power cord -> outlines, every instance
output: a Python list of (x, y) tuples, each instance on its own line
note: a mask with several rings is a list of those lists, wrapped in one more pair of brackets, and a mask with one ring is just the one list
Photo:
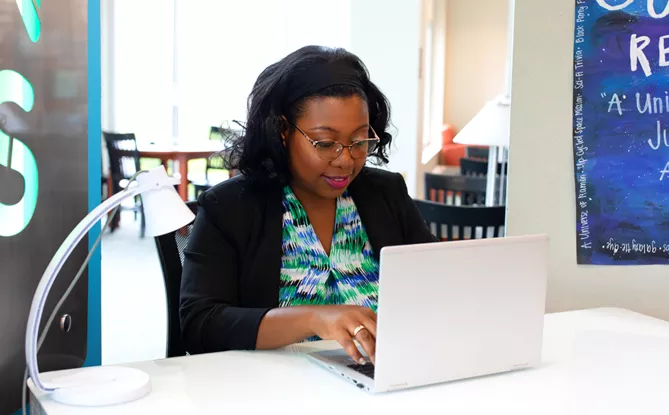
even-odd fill
[[(120, 204), (112, 210), (110, 215), (99, 235), (72, 281), (54, 308), (48, 319), (44, 329), (38, 340), (37, 348), (38, 353), (60, 309), (72, 291), (87, 267), (93, 254), (101, 242), (104, 233), (113, 221), (121, 207)], [(22, 415), (27, 415), (27, 391), (28, 369), (27, 366), (24, 371), (22, 390)], [(128, 183), (123, 191), (126, 191), (135, 180), (138, 175), (145, 172), (143, 170), (136, 173), (128, 179)]]

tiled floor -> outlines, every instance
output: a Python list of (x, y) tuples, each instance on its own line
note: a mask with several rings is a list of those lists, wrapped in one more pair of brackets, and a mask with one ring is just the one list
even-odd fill
[(159, 262), (153, 238), (139, 239), (139, 220), (134, 221), (132, 212), (122, 212), (121, 225), (113, 234), (108, 232), (103, 236), (102, 247), (102, 305), (102, 364), (113, 364), (155, 359), (165, 357), (167, 316), (164, 286)]

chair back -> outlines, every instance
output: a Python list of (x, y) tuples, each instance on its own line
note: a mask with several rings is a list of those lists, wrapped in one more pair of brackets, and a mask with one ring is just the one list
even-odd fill
[[(155, 237), (155, 241), (160, 261), (163, 274), (166, 294), (168, 318), (167, 358), (186, 355), (186, 350), (182, 340), (179, 313), (179, 303), (182, 269), (184, 258), (184, 250), (186, 246), (192, 230), (193, 225), (192, 223), (173, 232), (163, 235)], [(186, 204), (194, 214), (197, 212), (197, 201), (186, 202)]]
[[(487, 176), (488, 170), (488, 160), (483, 160), (471, 158), (461, 158), (460, 161), (460, 165), (461, 175), (474, 176)], [(498, 163), (496, 167), (496, 174), (499, 175), (502, 173), (502, 169), (506, 169), (506, 163)]]
[(134, 133), (127, 133), (121, 134), (117, 133), (103, 132), (110, 163), (110, 171), (112, 182), (112, 193), (115, 194), (121, 191), (121, 180), (128, 179), (140, 170), (140, 155), (137, 147), (136, 138)]
[(485, 205), (486, 187), (487, 185), (485, 177), (477, 177), (448, 175), (433, 173), (425, 173), (425, 199), (432, 201), (450, 205), (460, 205), (464, 206), (481, 205)]
[(415, 200), (415, 204), (432, 232), (439, 240), (446, 241), (477, 239), (500, 237), (504, 236), (505, 218), (505, 206), (486, 207), (482, 206), (453, 206), (429, 201)]
[(486, 176), (488, 169), (488, 164), (487, 160), (483, 160), (468, 158), (460, 158), (460, 171), (461, 175), (466, 176)]
[(466, 155), (468, 158), (472, 158), (481, 159), (487, 160), (489, 156), (489, 149), (485, 147), (480, 147), (468, 146), (466, 150)]
[(209, 140), (222, 140), (223, 138), (222, 132), (222, 128), (217, 126), (210, 126)]

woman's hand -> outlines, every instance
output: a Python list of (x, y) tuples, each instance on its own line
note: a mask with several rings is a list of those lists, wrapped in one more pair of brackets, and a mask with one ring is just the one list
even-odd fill
[(336, 305), (334, 306), (322, 306), (314, 307), (312, 313), (312, 328), (315, 334), (324, 340), (336, 340), (355, 361), (365, 365), (365, 360), (358, 349), (353, 340), (357, 340), (361, 345), (373, 363), (375, 362), (376, 316), (371, 309), (359, 306)]

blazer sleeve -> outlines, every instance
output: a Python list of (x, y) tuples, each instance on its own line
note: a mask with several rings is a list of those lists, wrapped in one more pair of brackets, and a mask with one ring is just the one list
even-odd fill
[(399, 173), (396, 177), (397, 183), (395, 187), (398, 191), (398, 205), (400, 206), (402, 229), (405, 244), (415, 244), (437, 242), (437, 238), (433, 235), (408, 192), (405, 180)]
[(269, 309), (257, 308), (248, 308), (240, 306), (239, 291), (239, 272), (238, 256), (230, 235), (226, 235), (224, 228), (215, 219), (221, 216), (221, 206), (213, 195), (205, 193), (200, 198), (195, 221), (184, 255), (183, 269), (180, 298), (180, 316), (183, 341), (188, 352), (193, 354), (232, 350), (255, 350), (258, 330), (261, 320)]

